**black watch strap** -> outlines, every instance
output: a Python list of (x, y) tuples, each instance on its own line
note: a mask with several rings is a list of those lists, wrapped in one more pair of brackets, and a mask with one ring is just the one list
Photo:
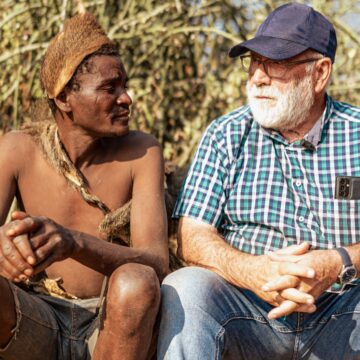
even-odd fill
[(350, 257), (346, 249), (342, 247), (334, 249), (341, 255), (341, 256), (344, 267), (348, 267), (353, 265)]

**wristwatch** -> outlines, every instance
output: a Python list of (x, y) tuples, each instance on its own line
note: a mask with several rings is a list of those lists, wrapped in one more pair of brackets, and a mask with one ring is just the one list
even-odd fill
[(340, 255), (342, 259), (343, 265), (338, 277), (337, 283), (341, 285), (344, 285), (350, 283), (356, 278), (357, 274), (357, 272), (346, 249), (342, 247), (334, 249), (340, 254)]

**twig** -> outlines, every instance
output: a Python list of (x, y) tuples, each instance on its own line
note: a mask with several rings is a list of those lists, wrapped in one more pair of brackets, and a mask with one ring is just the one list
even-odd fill
[(2, 53), (4, 54), (0, 56), (0, 63), (4, 62), (15, 56), (31, 51), (35, 50), (42, 49), (46, 48), (48, 46), (48, 42), (44, 42), (44, 43), (31, 44), (15, 49), (14, 51)]

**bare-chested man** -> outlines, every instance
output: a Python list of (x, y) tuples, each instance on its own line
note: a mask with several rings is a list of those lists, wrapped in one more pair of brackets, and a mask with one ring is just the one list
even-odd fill
[[(147, 355), (159, 304), (159, 279), (167, 272), (168, 262), (165, 209), (163, 195), (163, 162), (161, 148), (152, 136), (129, 130), (129, 112), (132, 101), (126, 89), (127, 76), (114, 44), (109, 40), (92, 15), (84, 14), (68, 20), (63, 31), (53, 39), (45, 56), (41, 71), (41, 81), (51, 104), (55, 120), (37, 137), (26, 131), (14, 131), (0, 137), (0, 223), (4, 224), (12, 200), (15, 195), (25, 212), (14, 212), (11, 223), (0, 226), (0, 358), (5, 360), (66, 359), (144, 359)], [(131, 247), (120, 245), (114, 234), (108, 237), (98, 228), (106, 213), (110, 220), (104, 229), (112, 227), (118, 218), (110, 213), (126, 204), (131, 199)], [(32, 277), (44, 270), (49, 279), (63, 278), (62, 286), (68, 296), (75, 299), (63, 299), (22, 290), (14, 284)], [(108, 276), (107, 291), (103, 303), (99, 295), (104, 284), (104, 276)]]

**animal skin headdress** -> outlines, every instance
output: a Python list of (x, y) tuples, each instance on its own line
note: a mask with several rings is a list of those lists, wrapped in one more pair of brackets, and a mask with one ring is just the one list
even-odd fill
[(48, 98), (52, 99), (59, 95), (71, 78), (79, 65), (86, 56), (96, 51), (105, 44), (114, 45), (114, 43), (109, 39), (104, 31), (98, 23), (93, 15), (89, 13), (83, 13), (75, 16), (67, 20), (64, 24), (64, 29), (53, 38), (45, 54), (41, 68), (40, 76), (42, 85), (47, 94)]

